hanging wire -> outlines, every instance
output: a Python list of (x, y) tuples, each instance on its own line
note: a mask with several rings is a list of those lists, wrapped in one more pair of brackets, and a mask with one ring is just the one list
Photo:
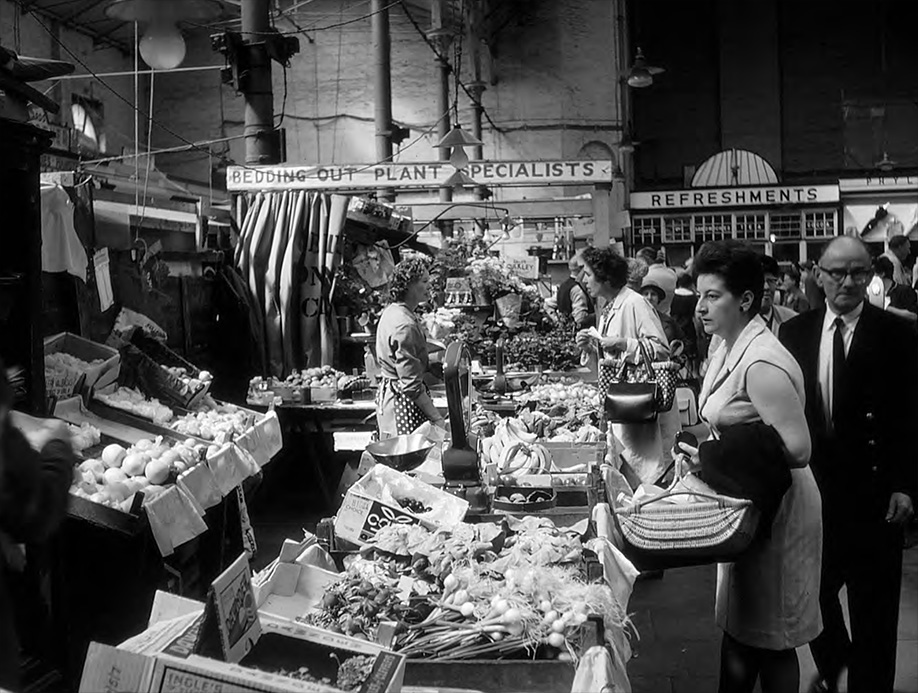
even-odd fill
[[(437, 58), (448, 65), (449, 61), (440, 52), (434, 43), (433, 43), (413, 16), (407, 6), (404, 0), (400, 0), (400, 4), (403, 11), (418, 34), (423, 38), (425, 42)], [(482, 112), (490, 125), (492, 130), (499, 133), (503, 131), (493, 120), (487, 110), (482, 104)], [(474, 97), (466, 85), (461, 80), (457, 80), (458, 84), (469, 98), (474, 102)]]
[[(313, 41), (305, 32), (310, 32), (314, 33), (334, 29), (356, 23), (372, 17), (377, 14), (387, 11), (391, 8), (400, 4), (401, 0), (394, 0), (394, 1), (376, 11), (365, 14), (361, 16), (324, 26), (316, 26), (282, 32), (280, 31), (271, 31), (267, 32), (259, 31), (248, 31), (234, 30), (235, 33), (245, 36), (265, 37), (276, 36), (304, 35), (308, 40)], [(188, 21), (184, 23), (200, 28), (213, 29), (220, 27), (213, 24), (199, 23)]]
[(149, 180), (152, 166), (152, 127), (153, 125), (152, 116), (154, 108), (154, 95), (155, 71), (150, 75), (149, 94), (149, 108), (150, 116), (148, 120), (145, 171), (142, 196), (142, 204), (139, 221), (137, 225), (137, 238), (139, 239), (140, 232), (146, 215), (147, 207), (147, 197)]

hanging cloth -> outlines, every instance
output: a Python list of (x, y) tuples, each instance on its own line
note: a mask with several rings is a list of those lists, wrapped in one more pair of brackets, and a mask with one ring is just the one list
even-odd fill
[(265, 301), (264, 305), (266, 337), (271, 372), (282, 377), (286, 373), (282, 332), (280, 282), (280, 276), (288, 239), (289, 228), (288, 223), (291, 192), (285, 191), (274, 201), (278, 203), (274, 222), (272, 226), (273, 232), (269, 252), (267, 270), (264, 276)]
[(46, 272), (66, 272), (81, 279), (85, 282), (87, 277), (88, 257), (74, 227), (74, 207), (66, 191), (58, 185), (50, 185), (41, 187), (41, 214), (42, 244), (41, 248), (42, 270)]
[(346, 219), (347, 197), (288, 190), (282, 193), (260, 193), (253, 198), (244, 218), (234, 259), (260, 315), (264, 331), (262, 339), (267, 346), (269, 372), (280, 377), (302, 368), (333, 363), (336, 355), (337, 332), (331, 302), (333, 275), (339, 260), (339, 240)]
[(310, 193), (303, 191), (296, 191), (293, 196), (289, 218), (290, 222), (286, 246), (280, 272), (281, 327), (283, 338), (284, 361), (288, 369), (296, 369), (302, 365), (302, 344), (300, 331), (299, 288), (301, 281), (302, 262), (305, 244), (304, 222), (311, 204)]

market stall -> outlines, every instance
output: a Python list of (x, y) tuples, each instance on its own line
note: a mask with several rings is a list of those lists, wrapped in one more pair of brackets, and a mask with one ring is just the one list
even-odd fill
[[(44, 345), (45, 379), (48, 412), (69, 424), (73, 449), (80, 461), (74, 472), (67, 517), (49, 552), (51, 593), (49, 607), (53, 624), (55, 657), (64, 676), (77, 677), (90, 640), (117, 643), (144, 622), (156, 588), (166, 588), (187, 596), (203, 596), (211, 579), (226, 567), (226, 549), (256, 551), (247, 517), (246, 498), (256, 487), (262, 469), (282, 447), (280, 427), (273, 412), (261, 413), (214, 400), (207, 393), (212, 377), (186, 361), (137, 327), (112, 337), (117, 349), (68, 333), (47, 337)], [(38, 438), (45, 421), (16, 412), (12, 421), (30, 439)], [(105, 600), (100, 605), (83, 598), (98, 589), (100, 572), (106, 576)]]

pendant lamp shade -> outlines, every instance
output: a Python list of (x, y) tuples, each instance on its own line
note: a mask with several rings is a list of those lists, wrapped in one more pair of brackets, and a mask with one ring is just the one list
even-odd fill
[(144, 34), (139, 45), (139, 50), (144, 62), (154, 70), (168, 70), (179, 66), (185, 58), (186, 46), (178, 25), (180, 21), (209, 22), (219, 17), (222, 11), (221, 4), (216, 0), (115, 0), (105, 8), (105, 14), (110, 18), (131, 23), (136, 22), (145, 26)]
[(450, 187), (456, 189), (467, 187), (474, 187), (478, 184), (461, 170), (457, 170), (443, 183), (444, 187)]
[(890, 159), (887, 152), (885, 150), (881, 159), (875, 163), (876, 168), (884, 172), (888, 172), (893, 170), (896, 166), (898, 162)]
[(222, 12), (222, 4), (217, 0), (113, 0), (105, 9), (105, 14), (112, 19), (128, 22), (137, 22), (143, 24), (153, 23), (159, 21), (174, 23), (183, 21), (202, 22), (212, 21), (220, 16)]
[(634, 88), (645, 88), (653, 85), (653, 76), (665, 72), (664, 68), (649, 66), (646, 61), (641, 48), (637, 48), (635, 59), (628, 74), (627, 80), (627, 84)]
[(437, 148), (450, 148), (472, 146), (483, 146), (483, 142), (464, 130), (457, 124), (434, 146)]

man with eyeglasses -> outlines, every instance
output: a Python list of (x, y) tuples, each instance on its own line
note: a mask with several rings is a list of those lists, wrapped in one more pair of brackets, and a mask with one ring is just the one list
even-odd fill
[[(895, 678), (898, 616), (902, 571), (903, 528), (914, 513), (913, 504), (918, 488), (918, 468), (911, 442), (918, 415), (918, 336), (907, 322), (866, 302), (866, 288), (872, 276), (870, 254), (861, 240), (853, 237), (838, 237), (826, 246), (817, 266), (817, 278), (826, 295), (825, 306), (797, 316), (782, 326), (780, 339), (799, 362), (804, 374), (806, 395), (805, 409), (812, 442), (811, 465), (822, 495), (824, 538), (820, 601), (824, 629), (810, 646), (820, 675), (809, 691), (837, 691), (840, 674), (847, 667), (849, 693), (892, 693)], [(846, 585), (852, 633), (846, 627), (838, 592)]]
[(776, 303), (775, 296), (781, 274), (780, 268), (776, 260), (770, 256), (764, 254), (761, 258), (765, 277), (764, 291), (760, 307), (760, 315), (768, 327), (777, 336), (781, 326), (797, 314), (794, 310)]

